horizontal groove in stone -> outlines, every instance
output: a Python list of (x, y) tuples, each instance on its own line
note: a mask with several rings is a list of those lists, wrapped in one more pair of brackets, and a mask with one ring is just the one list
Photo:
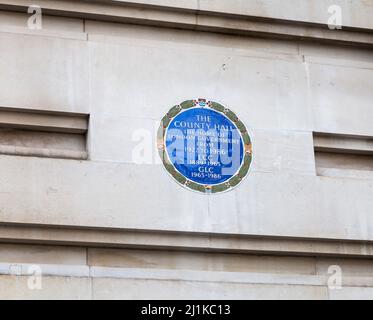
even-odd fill
[(88, 115), (67, 114), (60, 112), (54, 113), (50, 111), (46, 113), (39, 110), (33, 111), (31, 108), (26, 110), (17, 108), (0, 108), (0, 154), (20, 156), (56, 158), (65, 159), (86, 160), (88, 156), (86, 144), (86, 134), (88, 130)]
[(0, 225), (0, 242), (67, 245), (97, 247), (177, 250), (207, 252), (238, 253), (249, 253), (279, 255), (314, 256), (347, 257), (373, 258), (373, 243), (364, 241), (354, 241), (311, 239), (292, 239), (276, 237), (250, 236), (241, 236), (182, 233), (171, 233), (156, 231), (140, 231), (82, 228), (72, 228), (59, 226), (11, 225)]
[(314, 146), (316, 151), (331, 152), (341, 153), (364, 154), (373, 154), (373, 137), (365, 137), (336, 135), (330, 134), (326, 134), (314, 133)]
[[(130, 4), (104, 1), (98, 2), (90, 2), (76, 1), (73, 5), (66, 1), (52, 1), (47, 4), (43, 2), (43, 12), (47, 14), (114, 22), (129, 23), (205, 31), (221, 33), (261, 36), (275, 38), (313, 40), (373, 47), (373, 35), (369, 29), (355, 28), (350, 27), (342, 30), (329, 30), (326, 25), (309, 23), (304, 21), (282, 20), (271, 18), (255, 17), (224, 13), (214, 14), (204, 11), (197, 11), (140, 4)], [(0, 9), (22, 11), (28, 6), (27, 2), (20, 0), (15, 1), (0, 1)]]
[(54, 37), (63, 39), (76, 40), (87, 41), (88, 37), (86, 33), (72, 32), (65, 31), (49, 30), (30, 30), (25, 28), (17, 27), (8, 27), (0, 26), (0, 33), (3, 33), (18, 34), (30, 36), (49, 37)]
[(88, 116), (69, 116), (58, 113), (54, 114), (52, 113), (44, 114), (30, 110), (24, 111), (20, 109), (11, 110), (8, 108), (4, 110), (0, 107), (0, 127), (6, 127), (17, 128), (41, 131), (73, 133), (81, 134), (86, 133), (88, 129)]

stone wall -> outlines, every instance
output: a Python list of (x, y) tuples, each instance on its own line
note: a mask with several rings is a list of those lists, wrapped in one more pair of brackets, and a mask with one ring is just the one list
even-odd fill
[[(0, 1), (0, 110), (16, 112), (24, 120), (24, 113), (53, 114), (52, 120), (39, 119), (37, 123), (22, 123), (22, 128), (35, 130), (33, 138), (24, 138), (28, 146), (37, 143), (49, 150), (40, 130), (56, 133), (54, 118), (67, 117), (58, 129), (68, 136), (77, 132), (70, 117), (89, 118), (89, 125), (79, 129), (87, 141), (87, 160), (57, 159), (47, 152), (28, 157), (18, 149), (0, 155), (0, 241), (0, 292), (3, 298), (206, 298), (305, 298), (373, 298), (372, 266), (373, 244), (373, 174), (371, 168), (373, 149), (373, 48), (372, 1), (246, 1), (180, 1), (157, 0), (147, 1), (32, 1), (43, 9), (43, 30), (27, 29), (27, 8), (31, 1), (17, 1)], [(218, 101), (235, 111), (248, 127), (253, 139), (254, 161), (250, 174), (235, 191), (212, 196), (200, 195), (184, 189), (171, 180), (160, 163), (155, 146), (155, 134), (161, 118), (174, 105), (188, 99), (200, 97)], [(45, 290), (27, 290), (27, 276), (14, 277), (11, 266), (26, 271), (28, 263), (42, 266)], [(338, 3), (343, 10), (343, 30), (330, 30), (327, 26), (329, 5)], [(334, 265), (342, 267), (344, 283), (342, 291), (328, 288), (328, 267)], [(134, 160), (133, 153), (139, 143), (135, 135), (146, 131), (143, 142), (150, 155), (141, 165)], [(52, 146), (59, 149), (78, 145), (74, 137)], [(13, 143), (0, 132), (0, 143), (9, 146)], [(161, 287), (164, 296), (153, 296)]]

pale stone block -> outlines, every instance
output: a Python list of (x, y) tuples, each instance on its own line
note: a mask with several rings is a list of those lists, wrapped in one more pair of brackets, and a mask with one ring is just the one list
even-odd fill
[(117, 116), (114, 114), (106, 114), (98, 115), (95, 110), (91, 116), (90, 125), (91, 129), (89, 133), (89, 141), (90, 159), (97, 161), (122, 162), (127, 163), (147, 165), (161, 164), (161, 159), (158, 153), (156, 141), (157, 137), (157, 131), (162, 121), (157, 120), (134, 118), (130, 118), (123, 116)]
[(0, 244), (0, 262), (2, 263), (6, 262), (13, 263), (26, 263), (49, 264), (53, 264), (82, 265), (86, 264), (87, 253), (86, 248), (57, 246), (46, 246), (14, 244)]
[(373, 300), (373, 288), (369, 287), (363, 288), (365, 287), (344, 287), (340, 290), (329, 290), (328, 293), (330, 300)]
[[(135, 118), (161, 119), (170, 108), (186, 99), (202, 97), (220, 102), (236, 112), (248, 127), (294, 129), (303, 130), (310, 129), (312, 123), (305, 93), (307, 86), (305, 70), (298, 57), (285, 57), (277, 55), (269, 57), (247, 57), (235, 54), (219, 54), (218, 50), (211, 52), (194, 51), (189, 49), (178, 50), (175, 45), (170, 49), (162, 46), (152, 47), (97, 42), (92, 44), (92, 82), (92, 101), (96, 101), (91, 111), (100, 116), (105, 113), (111, 113), (118, 117), (124, 115)], [(174, 97), (170, 100), (170, 91)], [(141, 67), (137, 64), (141, 61)]]
[(299, 53), (305, 57), (305, 61), (312, 62), (312, 61), (327, 64), (335, 65), (339, 65), (343, 64), (351, 67), (355, 66), (368, 67), (373, 63), (373, 57), (370, 49), (366, 48), (358, 47), (339, 46), (335, 45), (316, 43), (303, 42), (299, 44)]
[(307, 0), (289, 0), (280, 2), (276, 0), (249, 1), (245, 0), (236, 0), (227, 2), (226, 0), (201, 0), (199, 4), (199, 8), (204, 11), (219, 12), (234, 14), (255, 16), (285, 20), (300, 21), (322, 24), (327, 24), (331, 15), (328, 11), (329, 7), (333, 5), (337, 5), (341, 7), (343, 14), (343, 25), (364, 28), (372, 29), (373, 25), (371, 18), (373, 10), (369, 3), (363, 0), (357, 0), (353, 2), (342, 0), (314, 0), (311, 2)]
[(54, 299), (61, 300), (69, 299), (76, 300), (82, 300), (91, 299), (91, 280), (88, 278), (55, 277), (42, 277), (41, 282), (41, 290), (36, 289), (30, 290), (28, 285), (29, 281), (33, 283), (29, 276), (0, 276), (0, 299), (9, 300), (27, 300), (31, 299), (42, 300), (50, 300)]
[(313, 142), (312, 134), (307, 132), (264, 130), (253, 129), (251, 132), (253, 145), (253, 160), (251, 170), (254, 172), (270, 172), (274, 173), (279, 172), (283, 173), (315, 175), (315, 164)]
[[(229, 234), (231, 233), (231, 227), (234, 226), (238, 233), (245, 233), (243, 228), (241, 228), (242, 224), (242, 213), (240, 210), (235, 191), (230, 191), (218, 194), (213, 194), (205, 200), (208, 201), (209, 209), (209, 229), (213, 232)], [(252, 185), (253, 181), (252, 182), (251, 177), (252, 173), (249, 173), (240, 184), (240, 185), (235, 188), (246, 188)], [(245, 212), (244, 219), (248, 218), (247, 217)]]
[[(130, 268), (104, 267), (90, 266), (90, 273), (91, 277), (96, 278), (135, 279), (141, 279), (146, 280), (150, 279), (165, 280), (170, 280), (203, 282), (250, 284), (290, 285), (303, 285), (322, 286), (326, 285), (326, 277), (320, 277), (320, 276), (296, 274), (257, 273), (237, 272), (219, 272), (196, 270), (157, 269), (153, 268)], [(360, 278), (364, 279), (368, 278)]]
[(87, 20), (85, 24), (85, 31), (89, 36), (89, 40), (93, 42), (104, 42), (108, 43), (146, 47), (161, 47), (169, 50), (176, 49), (192, 51), (226, 54), (235, 54), (260, 57), (266, 56), (274, 58), (278, 55), (283, 58), (290, 58), (299, 54), (299, 49), (297, 44), (292, 41), (270, 39), (250, 38), (238, 36), (187, 30), (179, 30), (139, 25), (124, 24)]
[(329, 258), (318, 258), (316, 261), (316, 270), (317, 274), (322, 275), (332, 275), (328, 273), (328, 269), (332, 266), (337, 266), (341, 268), (342, 275), (342, 279), (345, 277), (373, 277), (373, 260), (357, 259), (343, 259), (333, 258), (335, 259)]
[[(232, 221), (237, 221), (234, 228), (242, 233), (253, 234), (291, 235), (302, 237), (352, 239), (371, 239), (372, 235), (368, 227), (373, 223), (370, 213), (373, 207), (373, 200), (370, 194), (373, 190), (373, 183), (369, 180), (336, 179), (291, 175), (252, 174), (242, 182), (241, 186), (233, 191), (236, 195), (238, 209), (234, 214), (239, 216)], [(214, 208), (232, 217), (230, 207), (233, 201)], [(216, 223), (215, 219), (211, 219), (211, 223)]]
[[(0, 156), (3, 161), (7, 162), (6, 176), (2, 179), (5, 190), (0, 192), (2, 206), (0, 220), (5, 221), (9, 219), (25, 223), (35, 221), (42, 223), (83, 226), (96, 226), (122, 228), (131, 228), (137, 225), (139, 228), (168, 230), (181, 229), (185, 228), (189, 230), (203, 230), (208, 222), (208, 206), (205, 195), (190, 191), (180, 186), (172, 179), (161, 165), (127, 165), (102, 162), (84, 162), (71, 160), (67, 161), (46, 159)], [(15, 183), (15, 177), (19, 177), (22, 181)]]
[[(84, 27), (82, 19), (69, 18), (56, 16), (51, 16), (43, 14), (42, 17), (42, 29), (47, 30), (53, 30), (73, 32), (84, 32)], [(28, 29), (28, 20), (33, 14), (22, 13), (18, 12), (0, 11), (0, 27), (17, 27), (21, 28)]]
[(245, 272), (268, 273), (305, 274), (314, 274), (315, 270), (314, 258), (298, 258), (267, 256), (257, 256), (238, 254), (205, 253), (191, 252), (164, 251), (150, 250), (103, 249), (88, 249), (88, 264), (94, 266), (120, 267), (129, 268), (146, 268), (167, 269), (190, 270), (204, 270), (228, 272)]
[[(369, 180), (335, 179), (302, 175), (297, 175), (262, 173), (251, 173), (236, 189), (220, 196), (208, 196), (189, 191), (177, 184), (167, 173), (161, 165), (133, 165), (104, 162), (84, 162), (4, 156), (0, 156), (0, 166), (8, 168), (3, 173), (0, 194), (1, 211), (0, 218), (1, 222), (20, 222), (24, 223), (125, 228), (195, 232), (262, 235), (360, 240), (371, 240), (373, 235), (368, 226), (373, 223), (371, 212), (373, 207), (373, 183)], [(359, 201), (355, 202), (358, 194)]]
[(277, 129), (311, 131), (312, 123), (312, 115), (306, 93), (307, 83), (307, 79), (305, 71), (302, 64), (299, 60), (289, 61), (284, 61), (279, 58), (275, 59), (259, 59), (251, 57), (246, 57), (232, 56), (226, 63), (225, 69), (216, 85), (216, 90), (215, 95), (221, 95), (221, 99), (227, 106), (236, 111), (238, 116), (244, 121), (249, 128), (264, 129)]
[(312, 63), (308, 63), (309, 78), (310, 84), (310, 93), (312, 101), (315, 125), (315, 131), (355, 135), (369, 136), (373, 136), (372, 122), (373, 124), (373, 113), (371, 101), (371, 93), (373, 89), (373, 69), (367, 69), (328, 65)]
[(2, 89), (0, 93), (0, 106), (16, 107), (46, 110), (89, 113), (89, 99), (88, 56), (87, 43), (83, 41), (34, 36), (31, 37), (19, 34), (0, 34), (0, 85)]
[(154, 48), (118, 45), (107, 43), (92, 43), (93, 60), (92, 65), (96, 66), (92, 70), (92, 98), (95, 102), (91, 113), (101, 116), (106, 113), (119, 117), (124, 115), (134, 118), (145, 118), (159, 120), (168, 112), (171, 107), (186, 100), (201, 97), (214, 97), (214, 84), (218, 78), (225, 60), (224, 56), (185, 52), (177, 50), (166, 50), (162, 47)]
[(186, 281), (173, 281), (122, 279), (101, 279), (95, 278), (93, 281), (93, 299), (152, 299), (167, 300), (165, 299), (188, 300), (194, 299), (199, 300), (231, 299), (233, 300), (272, 299), (327, 299), (327, 292), (326, 287), (317, 286), (273, 285), (239, 284), (198, 282)]

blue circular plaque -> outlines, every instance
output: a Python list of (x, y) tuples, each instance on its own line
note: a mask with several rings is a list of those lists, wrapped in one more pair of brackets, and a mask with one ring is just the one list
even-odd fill
[(252, 143), (245, 126), (232, 111), (215, 102), (199, 99), (186, 101), (172, 108), (162, 120), (158, 135), (158, 146), (163, 163), (168, 172), (182, 185), (195, 191), (206, 193), (216, 193), (226, 191), (238, 185), (248, 173), (252, 158)]

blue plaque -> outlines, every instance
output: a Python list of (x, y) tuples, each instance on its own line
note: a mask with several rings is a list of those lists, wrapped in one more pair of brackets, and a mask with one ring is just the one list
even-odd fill
[(248, 172), (251, 163), (252, 155), (251, 140), (244, 125), (232, 111), (215, 102), (200, 99), (187, 101), (171, 109), (163, 119), (161, 124), (158, 144), (163, 162), (167, 170), (179, 183), (193, 190), (205, 193), (216, 193), (228, 190), (238, 185)]

